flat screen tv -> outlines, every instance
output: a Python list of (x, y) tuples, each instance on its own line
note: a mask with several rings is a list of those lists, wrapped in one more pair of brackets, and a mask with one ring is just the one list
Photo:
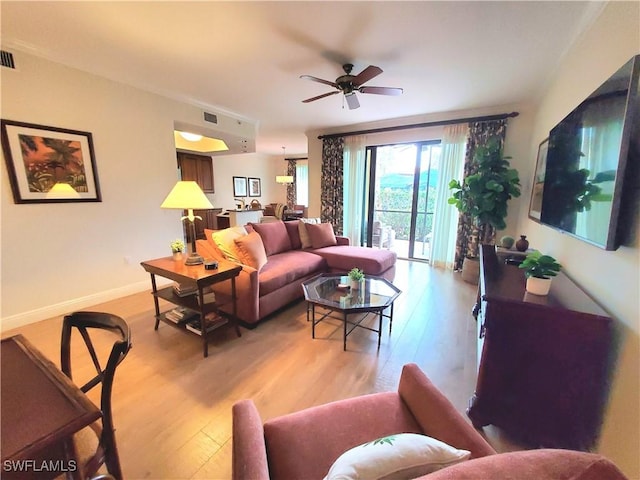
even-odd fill
[(629, 191), (637, 188), (637, 182), (640, 145), (640, 94), (639, 89), (640, 55), (636, 55), (623, 66), (549, 132), (548, 142), (541, 143), (529, 215), (542, 223), (607, 250), (615, 250), (619, 245), (623, 236), (620, 230), (621, 208), (624, 202), (630, 202)]

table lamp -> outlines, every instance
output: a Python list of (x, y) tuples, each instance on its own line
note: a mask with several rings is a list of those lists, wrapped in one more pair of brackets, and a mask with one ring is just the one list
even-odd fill
[(186, 265), (195, 265), (204, 263), (203, 257), (196, 253), (196, 242), (195, 219), (203, 219), (199, 216), (194, 216), (193, 209), (212, 209), (213, 207), (209, 200), (195, 181), (178, 181), (161, 205), (161, 208), (187, 210), (187, 215), (181, 218), (182, 222), (186, 219), (190, 222), (192, 245), (192, 250), (185, 262)]

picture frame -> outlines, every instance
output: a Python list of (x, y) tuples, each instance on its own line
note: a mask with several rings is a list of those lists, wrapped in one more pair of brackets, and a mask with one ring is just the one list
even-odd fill
[(249, 177), (248, 180), (248, 189), (249, 197), (260, 197), (261, 195), (261, 179), (259, 178)]
[(233, 197), (247, 197), (247, 177), (233, 176)]
[(547, 155), (549, 138), (547, 138), (539, 144), (533, 180), (528, 217), (535, 221), (540, 222), (541, 218), (541, 212), (544, 186)]
[(4, 119), (0, 120), (1, 141), (14, 200), (16, 204), (31, 203), (102, 202), (101, 197), (92, 138), (92, 134), (87, 132)]

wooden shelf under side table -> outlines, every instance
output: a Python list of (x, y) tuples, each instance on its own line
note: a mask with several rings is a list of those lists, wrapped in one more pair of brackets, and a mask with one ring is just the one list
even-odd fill
[[(208, 321), (206, 317), (208, 313), (217, 313), (227, 318), (233, 323), (237, 336), (241, 336), (236, 317), (236, 300), (235, 279), (243, 268), (238, 265), (228, 262), (220, 262), (218, 268), (214, 270), (206, 270), (202, 264), (188, 266), (182, 261), (176, 261), (169, 257), (141, 262), (141, 266), (151, 275), (152, 291), (155, 309), (155, 329), (158, 329), (160, 321), (184, 331), (189, 331), (184, 325), (173, 322), (165, 317), (166, 312), (160, 312), (159, 298), (179, 306), (185, 307), (195, 311), (199, 314), (202, 327), (202, 336), (203, 356), (208, 357), (208, 343), (209, 337), (213, 332), (207, 333)], [(196, 286), (197, 290), (196, 294), (181, 297), (176, 294), (171, 285), (158, 290), (155, 277), (156, 275), (169, 279), (186, 286)], [(231, 281), (231, 296), (226, 296), (220, 292), (216, 292), (216, 300), (205, 304), (205, 294), (204, 289), (213, 285), (227, 280)], [(232, 307), (232, 314), (223, 311), (220, 306), (230, 303)]]

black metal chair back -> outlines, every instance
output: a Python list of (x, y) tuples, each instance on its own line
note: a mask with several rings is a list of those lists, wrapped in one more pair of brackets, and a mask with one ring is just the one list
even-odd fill
[[(118, 480), (122, 480), (122, 475), (116, 443), (112, 412), (111, 399), (114, 376), (117, 367), (126, 356), (131, 347), (131, 331), (125, 320), (115, 315), (100, 312), (78, 311), (64, 317), (61, 342), (61, 369), (73, 381), (71, 362), (71, 341), (73, 329), (77, 329), (83, 340), (96, 370), (95, 376), (79, 387), (85, 393), (101, 383), (100, 406), (102, 413), (102, 426), (95, 429), (98, 439), (98, 449), (85, 464), (78, 467), (83, 469), (83, 478), (88, 478), (96, 474), (101, 465), (106, 465), (107, 471)], [(91, 330), (103, 330), (111, 333), (116, 337), (104, 368), (101, 364), (90, 334)]]

